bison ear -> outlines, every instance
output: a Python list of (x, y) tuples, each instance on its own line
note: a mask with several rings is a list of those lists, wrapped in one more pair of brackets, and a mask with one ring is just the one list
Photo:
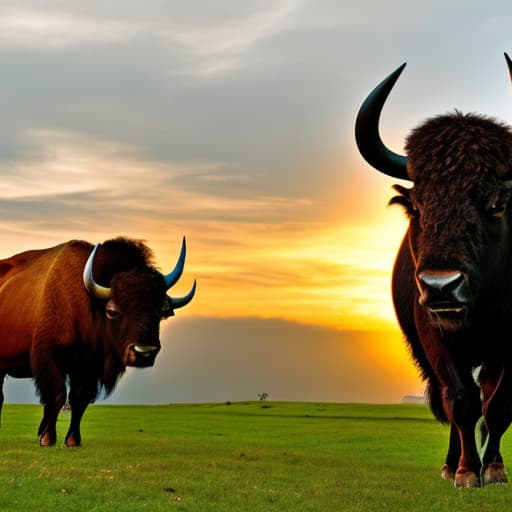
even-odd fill
[(392, 187), (399, 195), (392, 197), (388, 204), (391, 205), (397, 204), (402, 206), (405, 210), (407, 214), (411, 216), (415, 215), (417, 211), (413, 205), (411, 198), (411, 189), (396, 184)]
[(172, 302), (171, 298), (166, 295), (162, 308), (161, 313), (161, 319), (165, 319), (171, 316), (174, 316), (174, 311)]

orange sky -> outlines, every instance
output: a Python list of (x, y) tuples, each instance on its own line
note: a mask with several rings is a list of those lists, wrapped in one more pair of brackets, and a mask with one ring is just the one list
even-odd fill
[[(224, 199), (207, 192), (195, 193), (179, 190), (167, 190), (159, 197), (158, 192), (169, 175), (188, 171), (146, 161), (126, 160), (118, 155), (120, 149), (102, 142), (81, 139), (58, 133), (37, 133), (46, 143), (46, 160), (17, 164), (12, 176), (0, 178), (0, 198), (29, 202), (33, 197), (50, 202), (56, 197), (89, 194), (95, 196), (90, 222), (81, 208), (80, 215), (68, 210), (68, 218), (46, 230), (30, 217), (27, 222), (3, 223), (4, 236), (0, 243), (0, 251), (5, 255), (37, 246), (50, 245), (79, 235), (76, 225), (82, 223), (87, 232), (82, 235), (90, 240), (99, 240), (119, 234), (145, 239), (155, 251), (158, 264), (164, 270), (174, 265), (182, 234), (188, 237), (187, 273), (182, 285), (185, 290), (195, 276), (200, 283), (200, 290), (190, 310), (202, 316), (279, 318), (341, 329), (370, 330), (388, 329), (394, 326), (394, 315), (390, 302), (389, 281), (395, 253), (407, 224), (400, 209), (385, 206), (391, 194), (390, 183), (368, 190), (368, 197), (352, 204), (330, 204), (320, 216), (316, 200), (307, 197), (291, 199), (277, 196), (259, 197), (252, 200)], [(342, 196), (357, 195), (366, 182), (356, 177), (346, 185)], [(179, 228), (171, 222), (176, 209), (182, 218)], [(357, 211), (346, 212), (351, 208), (366, 210), (360, 220)], [(374, 173), (361, 162), (361, 173)], [(215, 168), (205, 170), (215, 180)], [(194, 221), (194, 214), (201, 214), (201, 221)], [(220, 219), (227, 214), (231, 215), (227, 222)], [(269, 221), (269, 212), (277, 219)], [(26, 182), (32, 185), (27, 192)]]

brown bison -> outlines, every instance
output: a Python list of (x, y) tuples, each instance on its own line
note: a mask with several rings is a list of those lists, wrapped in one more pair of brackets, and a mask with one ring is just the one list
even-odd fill
[[(176, 298), (170, 297), (165, 293), (181, 276), (184, 266), (186, 250), (185, 238), (175, 270), (164, 276), (154, 267), (152, 253), (143, 242), (117, 238), (94, 246), (84, 241), (70, 241), (48, 249), (27, 251), (0, 261), (0, 385), (7, 374), (13, 377), (33, 377), (44, 411), (38, 433), (42, 447), (56, 443), (56, 423), (59, 412), (66, 401), (68, 381), (71, 422), (65, 441), (67, 446), (77, 446), (81, 443), (80, 422), (87, 406), (96, 399), (99, 392), (111, 393), (126, 366), (145, 367), (152, 366), (160, 349), (159, 332), (160, 320), (173, 315), (175, 310), (189, 303), (195, 294), (195, 282), (187, 296)], [(0, 388), (0, 409), (3, 402), (3, 395)]]
[[(403, 205), (409, 218), (409, 226), (397, 255), (392, 278), (392, 291), (396, 315), (413, 357), (427, 383), (427, 394), (432, 412), (438, 420), (451, 425), (449, 449), (442, 472), (443, 478), (453, 478), (456, 487), (470, 487), (508, 481), (499, 447), (502, 436), (512, 421), (512, 356), (509, 348), (512, 330), (512, 209), (509, 205), (512, 189), (512, 128), (487, 117), (457, 112), (432, 118), (415, 128), (406, 140), (406, 157), (395, 153), (385, 146), (379, 135), (379, 119), (384, 102), (403, 69), (404, 64), (377, 86), (361, 106), (356, 121), (356, 140), (361, 154), (373, 167), (387, 175), (412, 182), (413, 187), (393, 186), (398, 193), (389, 203)], [(475, 436), (475, 426), (482, 416), (488, 433), (487, 443), (480, 459)], [(505, 53), (511, 76), (512, 63)]]

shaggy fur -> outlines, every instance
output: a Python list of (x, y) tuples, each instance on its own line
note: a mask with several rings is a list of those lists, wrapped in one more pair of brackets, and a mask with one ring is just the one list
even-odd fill
[[(80, 443), (80, 420), (88, 404), (94, 401), (100, 391), (110, 394), (127, 366), (152, 366), (159, 346), (159, 326), (164, 307), (170, 308), (163, 276), (153, 265), (153, 253), (143, 242), (121, 238), (103, 242), (96, 255), (93, 271), (94, 278), (98, 283), (111, 289), (111, 298), (108, 302), (88, 295), (83, 283), (82, 274), (85, 263), (93, 247), (85, 241), (71, 241), (49, 249), (26, 252), (0, 261), (0, 383), (6, 374), (14, 376), (33, 376), (41, 401), (44, 405), (44, 416), (39, 429), (42, 444), (47, 445), (55, 443), (55, 425), (58, 414), (66, 398), (66, 380), (69, 379), (69, 399), (72, 410), (71, 425), (65, 442), (72, 447)], [(106, 310), (114, 305), (120, 315), (114, 319), (110, 318)], [(134, 347), (151, 347), (151, 352), (143, 355), (134, 350)]]
[(486, 244), (485, 235), (482, 224), (482, 217), (487, 203), (493, 200), (493, 195), (498, 194), (503, 180), (510, 177), (512, 164), (512, 133), (508, 127), (488, 118), (456, 112), (451, 115), (434, 117), (415, 129), (407, 139), (408, 172), (415, 185), (408, 198), (421, 215), (421, 231), (418, 235), (417, 244), (423, 254), (434, 258), (436, 262), (424, 261), (425, 266), (434, 265), (440, 261), (448, 268), (463, 264), (462, 258), (468, 257), (477, 263), (480, 256), (477, 250)]
[[(503, 181), (512, 178), (512, 132), (509, 127), (485, 117), (457, 112), (430, 119), (413, 130), (406, 142), (408, 174), (415, 185), (411, 188), (395, 186), (399, 194), (390, 201), (404, 206), (410, 220), (409, 229), (398, 253), (393, 272), (393, 296), (398, 319), (414, 358), (428, 384), (426, 393), (432, 410), (438, 420), (451, 423), (450, 445), (443, 474), (454, 474), (457, 468), (456, 485), (475, 485), (482, 470), (484, 483), (502, 480), (504, 473), (499, 447), (499, 439), (512, 420), (512, 365), (506, 362), (511, 331), (510, 319), (512, 314), (512, 215), (509, 203), (511, 192)], [(437, 318), (419, 303), (418, 276), (423, 271), (447, 272), (460, 271), (464, 276), (468, 292), (467, 310), (464, 317)], [(481, 462), (473, 440), (475, 424), (482, 413), (495, 441), (488, 445)], [(480, 388), (475, 384), (472, 371), (481, 365)], [(496, 462), (502, 466), (496, 471)]]
[(467, 189), (474, 188), (474, 181), (483, 182), (498, 177), (502, 179), (510, 178), (510, 171), (512, 167), (512, 133), (510, 127), (491, 118), (473, 114), (464, 114), (456, 110), (454, 113), (431, 118), (413, 130), (407, 138), (405, 147), (408, 159), (408, 174), (416, 185), (425, 179), (445, 180), (459, 173), (464, 173), (463, 183)]

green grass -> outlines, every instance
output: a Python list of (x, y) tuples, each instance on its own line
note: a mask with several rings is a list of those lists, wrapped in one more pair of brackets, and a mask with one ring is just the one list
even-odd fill
[[(70, 449), (62, 445), (69, 418), (69, 413), (62, 413), (59, 422), (59, 444), (51, 448), (39, 448), (35, 434), (41, 415), (40, 407), (7, 404), (4, 408), (0, 433), (0, 511), (9, 511), (164, 511), (295, 511), (449, 511), (458, 510), (483, 512), (508, 509), (512, 499), (512, 485), (459, 490), (439, 477), (447, 443), (448, 430), (433, 420), (428, 410), (422, 405), (371, 405), (247, 402), (247, 403), (157, 406), (90, 406), (83, 421), (83, 447)], [(504, 441), (504, 455), (512, 466), (511, 442), (507, 435)]]

